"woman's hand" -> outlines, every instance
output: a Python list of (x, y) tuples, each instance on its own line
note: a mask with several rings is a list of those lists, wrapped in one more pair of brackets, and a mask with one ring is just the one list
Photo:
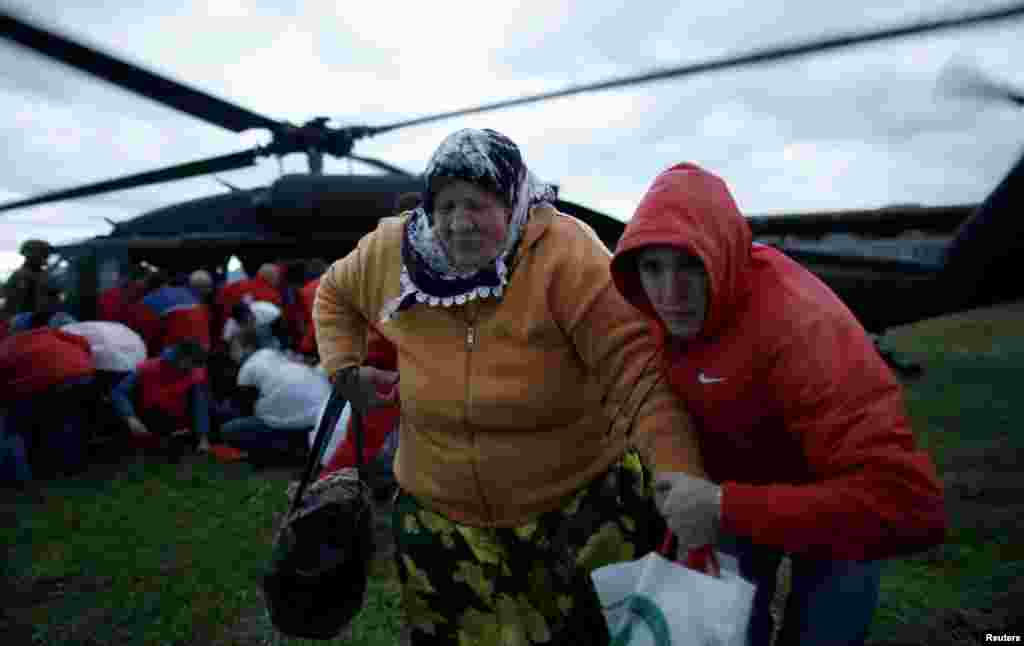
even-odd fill
[(340, 372), (333, 381), (335, 391), (352, 404), (353, 408), (362, 412), (374, 408), (396, 405), (395, 396), (396, 389), (392, 388), (390, 392), (383, 397), (378, 392), (378, 383), (375, 378), (377, 376), (374, 371), (383, 372), (371, 367), (364, 367), (357, 369), (348, 369)]
[(372, 381), (381, 387), (389, 387), (394, 385), (398, 380), (399, 375), (397, 371), (385, 370), (370, 366), (364, 366), (359, 369), (361, 377)]
[(719, 528), (721, 512), (721, 488), (710, 481), (693, 477), (681, 472), (671, 472), (658, 475), (655, 481), (655, 504), (679, 542), (678, 549), (679, 554), (686, 554), (691, 550), (716, 542)]

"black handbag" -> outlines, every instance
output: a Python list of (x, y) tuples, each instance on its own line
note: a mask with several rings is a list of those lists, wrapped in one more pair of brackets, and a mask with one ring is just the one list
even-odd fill
[(372, 494), (364, 476), (364, 443), (361, 414), (353, 406), (351, 426), (356, 445), (357, 469), (343, 469), (310, 485), (346, 401), (332, 390), (301, 480), (275, 538), (271, 560), (262, 579), (262, 588), (271, 621), (277, 630), (287, 636), (324, 640), (336, 637), (357, 615), (364, 603), (369, 563), (374, 555)]

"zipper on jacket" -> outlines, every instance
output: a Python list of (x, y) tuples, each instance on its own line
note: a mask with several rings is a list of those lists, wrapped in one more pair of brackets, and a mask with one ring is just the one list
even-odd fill
[[(475, 347), (477, 334), (476, 323), (479, 316), (479, 309), (474, 309), (471, 304), (467, 303), (463, 310), (466, 324), (466, 365), (465, 373), (466, 387), (464, 399), (464, 428), (467, 434), (471, 434), (474, 448), (476, 448), (478, 438), (475, 433), (471, 433), (469, 426), (469, 415), (471, 407), (472, 392), (471, 385), (471, 370), (472, 354)], [(492, 516), (488, 503), (485, 497), (479, 471), (479, 464), (474, 461), (473, 467), (473, 475), (476, 482), (477, 489), (485, 514), (489, 521)]]

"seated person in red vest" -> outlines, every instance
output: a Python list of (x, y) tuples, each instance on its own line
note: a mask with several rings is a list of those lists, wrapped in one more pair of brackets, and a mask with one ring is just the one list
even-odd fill
[(188, 287), (164, 285), (145, 295), (141, 302), (143, 307), (149, 310), (151, 314), (144, 317), (149, 322), (145, 327), (147, 333), (143, 335), (150, 355), (156, 355), (165, 348), (172, 346), (186, 339), (194, 339), (208, 352), (211, 346), (209, 308), (200, 302), (193, 291)]
[(46, 326), (10, 335), (0, 343), (0, 407), (5, 412), (0, 452), (1, 463), (13, 464), (13, 468), (0, 475), (0, 479), (25, 484), (32, 479), (33, 471), (47, 475), (76, 472), (85, 466), (88, 404), (95, 367), (89, 344), (85, 338)]
[(145, 292), (145, 280), (148, 272), (138, 265), (134, 265), (118, 284), (100, 292), (97, 298), (97, 320), (118, 322), (125, 324), (128, 319), (127, 308), (138, 301)]
[(267, 301), (279, 307), (283, 305), (279, 289), (280, 273), (278, 266), (272, 263), (264, 263), (259, 269), (255, 277), (240, 280), (223, 285), (218, 291), (216, 302), (216, 306), (220, 320), (226, 322), (232, 315), (233, 308), (239, 303), (246, 302)]
[(285, 456), (305, 452), (306, 437), (315, 424), (319, 410), (328, 398), (331, 387), (325, 375), (320, 371), (303, 363), (290, 359), (282, 351), (266, 347), (267, 336), (264, 329), (246, 327), (231, 339), (230, 348), (232, 359), (240, 366), (237, 377), (239, 399), (248, 399), (241, 405), (243, 415), (221, 426), (221, 436), (225, 444), (247, 452), (251, 461), (264, 464)]
[[(363, 419), (364, 462), (369, 466), (373, 463), (384, 446), (386, 439), (397, 427), (400, 414), (398, 391), (397, 357), (395, 347), (376, 331), (373, 326), (368, 326), (367, 357), (359, 371), (364, 375), (368, 376), (376, 385), (378, 397), (393, 402), (393, 406), (370, 408)], [(321, 477), (343, 468), (356, 466), (356, 451), (354, 435), (351, 431), (351, 416), (342, 416), (346, 422), (344, 435), (333, 454), (325, 458), (326, 464)], [(336, 434), (343, 429), (335, 429)], [(393, 484), (393, 476), (389, 479)]]
[(160, 436), (162, 446), (170, 451), (169, 437), (187, 427), (198, 440), (198, 450), (205, 453), (209, 448), (210, 400), (206, 367), (207, 352), (196, 340), (186, 340), (164, 350), (159, 357), (149, 359), (139, 364), (135, 371), (120, 382), (112, 394), (115, 409), (132, 432), (143, 436), (153, 434)]

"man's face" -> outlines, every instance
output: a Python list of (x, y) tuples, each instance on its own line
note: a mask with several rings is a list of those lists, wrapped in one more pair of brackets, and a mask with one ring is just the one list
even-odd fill
[(707, 273), (699, 260), (677, 248), (665, 245), (657, 245), (644, 248), (638, 252), (637, 265), (642, 285), (649, 300), (671, 334), (685, 340), (693, 339), (700, 331), (707, 314), (709, 299), (709, 286)]

